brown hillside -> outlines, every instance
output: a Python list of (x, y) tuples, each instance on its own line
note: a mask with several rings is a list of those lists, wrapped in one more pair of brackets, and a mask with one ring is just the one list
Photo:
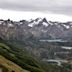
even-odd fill
[(0, 72), (30, 72), (28, 71), (27, 71), (23, 69), (19, 66), (9, 60), (4, 57), (0, 55)]

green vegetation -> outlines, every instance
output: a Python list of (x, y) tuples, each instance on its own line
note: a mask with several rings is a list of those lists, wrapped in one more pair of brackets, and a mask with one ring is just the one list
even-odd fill
[(41, 62), (39, 59), (31, 55), (24, 49), (19, 46), (18, 48), (16, 44), (16, 46), (14, 46), (11, 44), (1, 39), (0, 40), (0, 55), (1, 55), (15, 63), (22, 67), (22, 68), (27, 70), (31, 72), (71, 72), (66, 69), (66, 68), (52, 65), (49, 65), (46, 63)]

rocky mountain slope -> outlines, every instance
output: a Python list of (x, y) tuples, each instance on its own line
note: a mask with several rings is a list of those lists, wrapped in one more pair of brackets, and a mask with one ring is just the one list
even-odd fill
[(71, 41), (72, 39), (72, 22), (60, 23), (62, 22), (54, 22), (46, 20), (46, 18), (41, 19), (43, 18), (38, 18), (34, 20), (32, 20), (32, 19), (28, 21), (27, 20), (23, 20), (16, 22), (18, 21), (11, 21), (10, 19), (6, 20), (0, 20), (0, 37), (4, 38), (2, 39), (8, 39), (6, 40), (10, 39), (17, 40), (22, 40), (30, 38), (28, 37), (33, 37), (39, 39), (60, 39), (67, 40)]

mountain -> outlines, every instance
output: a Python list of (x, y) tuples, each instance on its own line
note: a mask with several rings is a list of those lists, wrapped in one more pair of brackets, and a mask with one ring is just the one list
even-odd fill
[[(25, 71), (34, 72), (71, 72), (72, 70), (72, 65), (70, 61), (66, 59), (71, 59), (72, 55), (72, 49), (69, 48), (72, 48), (72, 42), (68, 42), (71, 41), (72, 41), (72, 22), (60, 23), (62, 22), (55, 22), (49, 21), (45, 18), (37, 18), (35, 19), (27, 20), (13, 21), (9, 19), (7, 20), (2, 20), (1, 18), (0, 23), (0, 57), (1, 57), (0, 61), (6, 60), (4, 61), (4, 63), (5, 61), (4, 66), (2, 62), (0, 62), (0, 67), (3, 67), (3, 69), (5, 65), (6, 69), (8, 66), (11, 70), (12, 68), (11, 68), (12, 65), (17, 65), (17, 67), (20, 67), (19, 71), (21, 69)], [(62, 64), (61, 62), (61, 66), (59, 66), (56, 64), (53, 65), (53, 63), (51, 64), (47, 63), (49, 62), (43, 61), (44, 59), (48, 60), (49, 59), (61, 59), (66, 60), (69, 62), (63, 65), (64, 61)], [(51, 44), (52, 39), (53, 41)], [(8, 63), (7, 65), (7, 60), (8, 62)], [(8, 64), (10, 64), (11, 66), (10, 66)], [(14, 72), (14, 71), (15, 70), (11, 71)], [(45, 42), (48, 41), (50, 42)], [(16, 66), (13, 66), (14, 67)]]
[(37, 18), (33, 20), (34, 19), (32, 19), (28, 21), (29, 20), (23, 20), (16, 22), (18, 21), (13, 21), (9, 19), (7, 20), (2, 20), (1, 18), (0, 23), (0, 36), (1, 38), (9, 40), (9, 39), (16, 40), (23, 40), (28, 39), (32, 37), (38, 39), (60, 39), (70, 41), (72, 41), (72, 22), (68, 22), (64, 23), (60, 22), (55, 22), (49, 21), (45, 18)]

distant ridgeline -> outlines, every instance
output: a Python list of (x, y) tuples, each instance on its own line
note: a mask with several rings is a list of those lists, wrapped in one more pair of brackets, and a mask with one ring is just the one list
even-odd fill
[(35, 38), (40, 40), (41, 39), (49, 39), (47, 40), (54, 39), (62, 39), (58, 41), (64, 41), (62, 42), (67, 41), (72, 41), (72, 22), (65, 22), (67, 23), (57, 22), (47, 21), (47, 19), (45, 18), (37, 18), (33, 20), (34, 19), (32, 19), (28, 21), (28, 20), (15, 21), (9, 20), (11, 19), (6, 20), (2, 20), (1, 18), (0, 23), (0, 37), (7, 40), (16, 40), (23, 41), (27, 39), (27, 40), (30, 39), (35, 39)]

